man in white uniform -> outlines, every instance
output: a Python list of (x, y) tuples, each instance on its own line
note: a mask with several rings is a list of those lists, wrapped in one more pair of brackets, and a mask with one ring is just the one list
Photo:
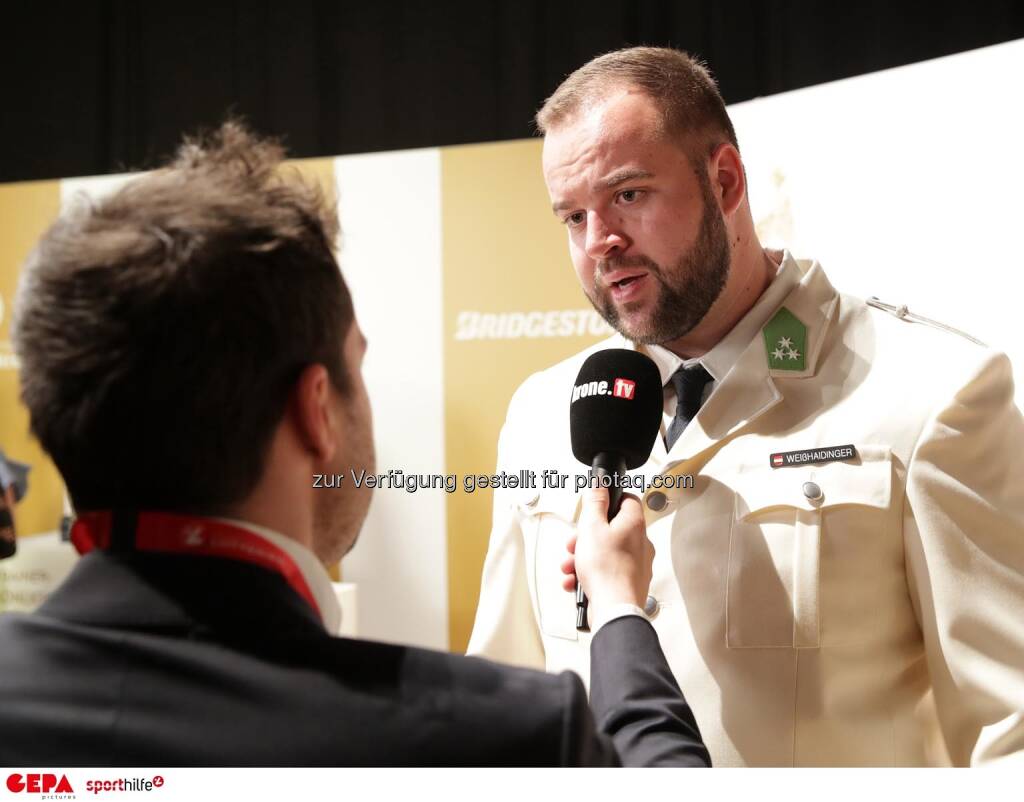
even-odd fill
[[(837, 293), (819, 264), (764, 250), (756, 238), (736, 136), (712, 78), (686, 54), (668, 49), (636, 48), (602, 56), (574, 72), (547, 101), (536, 118), (544, 139), (543, 169), (554, 212), (567, 226), (570, 254), (585, 294), (620, 335), (529, 378), (513, 396), (499, 445), (499, 469), (546, 468), (580, 474), (568, 443), (568, 393), (584, 357), (598, 348), (635, 347), (654, 358), (666, 387), (663, 427), (648, 463), (636, 472), (648, 481), (642, 502), (657, 555), (646, 609), (677, 677), (690, 700), (715, 765), (966, 765), (1020, 758), (1024, 743), (1024, 422), (1015, 405), (1009, 360), (963, 334), (898, 308)], [(574, 597), (562, 589), (560, 568), (579, 512), (571, 484), (565, 490), (496, 491), (491, 537), (470, 651), (509, 662), (588, 674), (588, 634), (576, 631)], [(648, 487), (659, 476), (667, 487)]]

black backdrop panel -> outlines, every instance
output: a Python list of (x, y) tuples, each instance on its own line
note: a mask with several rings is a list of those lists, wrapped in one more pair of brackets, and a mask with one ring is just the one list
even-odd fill
[[(700, 54), (713, 68), (728, 103), (1024, 37), (1024, 3), (1014, 0), (904, 2), (861, 0), (840, 3), (805, 0), (743, 0), (542, 2), (538, 0), (487, 0), (444, 2), (211, 2), (139, 3), (109, 0), (89, 3), (19, 4), (4, 10), (0, 56), (3, 119), (0, 146), (0, 181), (105, 173), (148, 166), (171, 150), (182, 132), (214, 125), (231, 110), (248, 118), (258, 130), (284, 136), (293, 156), (311, 156), (510, 139), (530, 136), (532, 112), (567, 73), (597, 53), (632, 44), (669, 44)], [(1013, 86), (1019, 76), (992, 76), (993, 85)]]

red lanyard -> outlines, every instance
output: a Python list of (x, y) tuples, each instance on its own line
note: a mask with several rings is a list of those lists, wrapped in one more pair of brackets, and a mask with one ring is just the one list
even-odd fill
[[(158, 512), (138, 512), (133, 545), (134, 550), (143, 551), (217, 557), (252, 563), (280, 574), (297, 593), (320, 615), (320, 610), (304, 577), (295, 563), (285, 551), (267, 540), (241, 527), (207, 518)], [(111, 548), (113, 513), (108, 510), (79, 514), (71, 529), (70, 538), (77, 551), (84, 555), (95, 548), (106, 549)]]

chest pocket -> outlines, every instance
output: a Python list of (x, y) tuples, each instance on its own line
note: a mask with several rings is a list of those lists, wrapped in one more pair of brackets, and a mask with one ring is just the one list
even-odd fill
[(859, 460), (814, 466), (772, 469), (766, 465), (739, 472), (736, 479), (735, 506), (730, 535), (726, 608), (727, 645), (731, 648), (819, 648), (823, 624), (822, 563), (824, 554), (834, 562), (842, 562), (843, 552), (867, 549), (879, 539), (888, 519), (892, 482), (890, 449), (878, 446), (858, 447)]
[(561, 585), (563, 577), (560, 566), (568, 555), (566, 546), (575, 529), (574, 521), (577, 502), (576, 495), (567, 491), (547, 491), (520, 505), (523, 529), (527, 542), (527, 570), (531, 570), (529, 560), (532, 551), (532, 586), (540, 630), (544, 635), (573, 641), (577, 641), (575, 594), (565, 591)]

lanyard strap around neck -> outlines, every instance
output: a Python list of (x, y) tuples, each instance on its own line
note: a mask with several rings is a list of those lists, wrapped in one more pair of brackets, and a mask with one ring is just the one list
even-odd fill
[(82, 513), (78, 515), (71, 529), (70, 538), (77, 551), (84, 555), (96, 548), (113, 551), (135, 551), (215, 557), (251, 563), (277, 573), (322, 617), (321, 612), (301, 571), (289, 555), (279, 547), (256, 534), (238, 526), (208, 518), (151, 511), (114, 510)]

